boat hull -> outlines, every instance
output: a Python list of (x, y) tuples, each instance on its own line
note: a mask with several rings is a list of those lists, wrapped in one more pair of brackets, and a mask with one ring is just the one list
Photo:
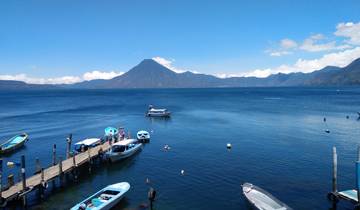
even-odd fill
[[(28, 140), (28, 135), (26, 134), (20, 134), (22, 135), (18, 135), (12, 138), (6, 142), (0, 145), (0, 154), (10, 153), (13, 152), (18, 149), (24, 146), (26, 141)], [(11, 142), (17, 139), (16, 143)], [(17, 140), (18, 137), (18, 139), (20, 139), (21, 140)]]
[(249, 183), (246, 183), (242, 185), (243, 191), (243, 193), (247, 199), (256, 209), (263, 210), (275, 210), (279, 209), (284, 210), (292, 210), (292, 209), (282, 202), (277, 199), (269, 193), (266, 191), (256, 186)]
[(133, 155), (142, 149), (142, 144), (140, 144), (136, 145), (133, 149), (123, 152), (117, 153), (112, 153), (111, 150), (108, 154), (108, 157), (111, 162), (114, 162), (122, 160), (127, 158)]
[[(71, 208), (71, 210), (79, 210), (83, 209), (90, 210), (108, 210), (115, 206), (123, 198), (125, 194), (130, 188), (130, 184), (126, 182), (122, 182), (116, 184), (110, 185), (104, 188)], [(95, 198), (95, 199), (102, 195), (100, 194), (106, 193), (107, 190), (111, 191), (115, 191), (119, 193), (106, 202), (107, 201), (103, 200), (104, 203), (102, 203), (98, 206), (94, 206), (94, 205), (90, 207), (89, 206), (82, 208), (82, 204), (87, 203), (91, 200)]]

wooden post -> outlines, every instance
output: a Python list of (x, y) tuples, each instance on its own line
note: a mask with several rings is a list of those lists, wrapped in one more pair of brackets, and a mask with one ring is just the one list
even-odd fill
[(70, 158), (72, 156), (70, 154), (71, 150), (72, 136), (72, 134), (69, 134), (69, 137), (67, 139), (67, 148), (66, 159)]
[(2, 198), (2, 179), (3, 165), (3, 159), (0, 159), (0, 198)]
[(89, 169), (89, 173), (91, 173), (92, 162), (91, 157), (91, 153), (90, 152), (91, 148), (88, 148), (88, 161)]
[(21, 170), (22, 188), (25, 192), (26, 188), (26, 182), (25, 167), (25, 157), (23, 154), (21, 157)]
[(54, 144), (53, 147), (53, 152), (52, 150), (53, 154), (53, 165), (56, 165), (56, 144)]
[[(25, 167), (25, 157), (23, 154), (21, 157), (21, 169), (22, 185), (22, 190), (25, 191), (26, 189), (26, 182)], [(26, 194), (24, 194), (23, 197), (23, 206), (26, 206)]]
[(150, 188), (148, 194), (148, 198), (150, 202), (150, 209), (153, 210), (153, 203), (155, 199), (156, 195), (156, 191), (152, 188)]
[(76, 181), (77, 179), (77, 166), (76, 162), (75, 155), (71, 158), (73, 158), (73, 172), (72, 170), (74, 178)]
[(41, 169), (41, 165), (39, 159), (40, 158), (36, 158), (35, 163), (35, 174), (40, 173)]
[(59, 157), (59, 165), (58, 163), (59, 167), (59, 172), (60, 186), (63, 184), (63, 176), (62, 161), (62, 157)]
[(360, 147), (358, 147), (358, 155), (356, 163), (356, 188), (357, 192), (358, 206), (360, 203)]
[(42, 168), (40, 169), (41, 179), (41, 183), (39, 187), (39, 196), (41, 201), (44, 197), (44, 194), (46, 193), (44, 193), (47, 186), (46, 181), (45, 183), (44, 173), (44, 169)]
[(336, 147), (333, 147), (333, 172), (332, 185), (332, 189), (333, 193), (336, 193), (337, 191), (337, 154)]
[(11, 174), (9, 176), (8, 174), (7, 181), (8, 185), (6, 186), (9, 188), (14, 185), (14, 176), (15, 175)]

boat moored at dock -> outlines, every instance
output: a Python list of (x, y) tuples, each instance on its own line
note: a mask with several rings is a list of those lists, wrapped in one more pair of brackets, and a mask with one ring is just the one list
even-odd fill
[(142, 130), (140, 131), (138, 131), (137, 134), (137, 139), (141, 142), (146, 143), (144, 142), (149, 142), (150, 140), (150, 136), (149, 132)]
[(86, 139), (76, 143), (74, 146), (74, 152), (77, 153), (83, 152), (88, 150), (90, 148), (96, 147), (102, 143), (100, 138), (90, 138)]
[(111, 147), (110, 151), (107, 152), (107, 155), (111, 162), (112, 161), (113, 162), (127, 158), (134, 154), (142, 148), (142, 143), (135, 139), (126, 139), (121, 141), (120, 141), (113, 144)]
[(7, 141), (1, 144), (0, 147), (0, 154), (2, 154), (12, 152), (17, 149), (23, 146), (28, 139), (28, 134), (24, 133), (23, 134), (17, 135), (13, 137)]
[(130, 188), (130, 184), (126, 182), (122, 182), (114, 184), (113, 184), (106, 187), (89, 197), (78, 204), (71, 208), (71, 210), (108, 210), (115, 206), (124, 196), (124, 195)]
[(243, 193), (249, 202), (255, 207), (260, 210), (293, 210), (285, 204), (273, 196), (268, 192), (250, 183), (246, 183), (242, 185), (242, 187)]

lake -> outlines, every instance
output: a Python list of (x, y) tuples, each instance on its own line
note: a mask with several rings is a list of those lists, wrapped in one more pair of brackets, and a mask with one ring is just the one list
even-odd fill
[[(154, 207), (158, 210), (197, 210), (224, 209), (228, 210), (249, 209), (249, 205), (242, 194), (240, 185), (245, 182), (250, 182), (265, 189), (294, 209), (329, 209), (331, 205), (325, 196), (331, 189), (332, 161), (332, 147), (337, 146), (339, 161), (338, 185), (341, 190), (355, 187), (355, 164), (360, 132), (360, 123), (356, 112), (360, 110), (360, 88), (335, 88), (236, 88), (202, 89), (157, 89), (135, 90), (61, 90), (27, 91), (0, 91), (0, 137), (2, 142), (19, 133), (26, 132), (31, 136), (25, 147), (10, 155), (3, 157), (5, 161), (20, 161), (20, 155), (26, 155), (27, 177), (35, 171), (35, 158), (39, 158), (43, 167), (52, 163), (52, 145), (57, 143), (57, 155), (65, 157), (66, 145), (66, 137), (72, 132), (74, 142), (90, 137), (101, 137), (106, 126), (123, 127), (134, 137), (139, 130), (151, 131), (151, 142), (133, 157), (121, 162), (111, 164), (105, 163), (92, 169), (91, 175), (83, 171), (80, 182), (68, 183), (66, 187), (53, 189), (49, 188), (44, 202), (37, 202), (35, 194), (29, 198), (30, 209), (68, 209), (88, 196), (109, 184), (127, 180), (131, 185), (131, 189), (115, 209), (140, 209), (140, 205), (147, 202), (147, 193), (151, 185), (158, 192)], [(173, 113), (169, 120), (146, 118), (144, 114), (149, 104), (167, 108)], [(19, 167), (9, 168), (4, 167), (3, 183), (11, 172), (18, 179)], [(353, 209), (347, 202), (340, 202), (339, 209)], [(166, 152), (162, 149), (167, 143), (172, 148)], [(232, 150), (227, 150), (226, 143), (232, 143)], [(148, 177), (150, 184), (144, 182)], [(184, 176), (179, 172), (185, 170)]]

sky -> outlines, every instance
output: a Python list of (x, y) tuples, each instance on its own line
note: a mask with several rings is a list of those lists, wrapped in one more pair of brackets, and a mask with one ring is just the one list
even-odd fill
[(198, 73), (211, 74), (219, 77), (244, 76), (265, 77), (274, 73), (309, 72), (320, 69), (328, 65), (345, 66), (360, 56), (360, 1), (309, 0), (233, 0), (123, 0), (110, 1), (84, 0), (1, 0), (0, 5), (0, 79), (24, 81), (30, 83), (48, 84), (71, 83), (95, 79), (109, 79), (122, 74), (146, 58), (151, 58), (177, 72), (190, 71)]

